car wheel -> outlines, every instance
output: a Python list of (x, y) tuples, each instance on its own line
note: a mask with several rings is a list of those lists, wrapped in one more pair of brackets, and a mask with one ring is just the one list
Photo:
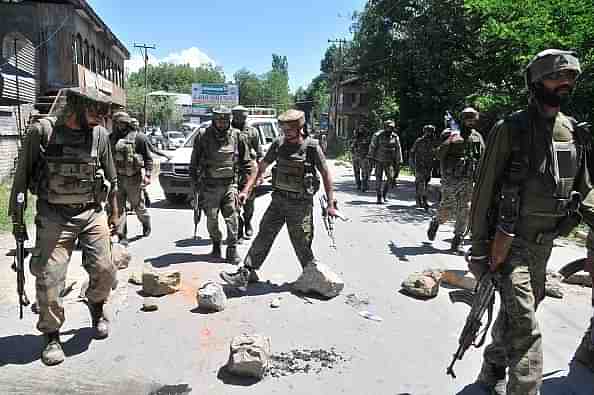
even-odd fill
[(186, 195), (183, 194), (167, 193), (165, 195), (167, 201), (174, 204), (178, 204), (183, 203), (186, 199)]

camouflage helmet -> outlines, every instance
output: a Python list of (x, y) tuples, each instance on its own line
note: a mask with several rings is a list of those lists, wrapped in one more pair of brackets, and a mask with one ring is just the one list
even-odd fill
[(428, 125), (424, 125), (422, 131), (423, 129), (423, 133), (431, 133), (431, 134), (435, 132), (436, 131), (436, 127), (435, 126), (431, 124), (426, 124)]
[(291, 109), (279, 115), (278, 118), (279, 123), (284, 124), (295, 122), (299, 122), (299, 127), (302, 128), (305, 124), (305, 113), (302, 111), (294, 109)]
[(247, 114), (249, 111), (247, 107), (240, 105), (236, 105), (238, 106), (235, 106), (230, 110), (234, 113), (238, 112), (245, 113)]
[(462, 119), (478, 119), (479, 117), (479, 112), (475, 109), (472, 107), (467, 107), (462, 110), (461, 115)]
[(108, 114), (110, 109), (111, 101), (110, 97), (103, 94), (97, 90), (92, 88), (85, 88), (83, 89), (75, 87), (61, 89), (57, 100), (58, 104), (53, 107), (49, 116), (56, 118), (58, 123), (63, 123), (70, 114), (77, 114), (78, 119), (83, 119), (82, 114), (90, 108), (94, 109), (100, 114)]
[(226, 120), (230, 120), (231, 116), (231, 111), (228, 107), (224, 106), (218, 106), (212, 109), (213, 119), (213, 120), (220, 119)]
[(112, 117), (112, 121), (115, 123), (122, 123), (126, 124), (131, 125), (133, 124), (132, 119), (128, 113), (121, 111), (114, 113)]
[(581, 73), (581, 66), (575, 52), (555, 49), (548, 49), (538, 53), (530, 62), (527, 66), (525, 72), (526, 85), (529, 89), (533, 84), (543, 80), (547, 76), (553, 73), (566, 70), (576, 72), (576, 79)]

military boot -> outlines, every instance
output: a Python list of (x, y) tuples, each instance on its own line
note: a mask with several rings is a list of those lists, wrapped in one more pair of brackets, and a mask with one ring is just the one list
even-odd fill
[(431, 241), (435, 240), (436, 234), (438, 230), (439, 225), (439, 221), (437, 217), (433, 217), (430, 223), (429, 230), (428, 228), (427, 235), (428, 239)]
[(462, 252), (461, 249), (461, 245), (463, 241), (463, 236), (459, 235), (455, 235), (452, 240), (451, 242), (451, 246), (450, 250), (453, 252), (457, 254), (459, 254)]
[(220, 241), (216, 242), (213, 241), (213, 247), (211, 253), (212, 256), (218, 258), (222, 258), (221, 246), (221, 242)]
[(240, 263), (242, 261), (241, 260), (237, 252), (237, 250), (235, 246), (228, 246), (226, 250), (226, 259), (227, 263), (236, 265)]
[(482, 367), (476, 382), (479, 386), (490, 395), (506, 395), (506, 367), (498, 367), (484, 361)]
[(367, 192), (368, 188), (368, 181), (366, 180), (364, 180), (362, 184), (362, 192)]
[(94, 303), (89, 301), (88, 305), (91, 315), (93, 328), (96, 330), (94, 335), (95, 339), (104, 339), (108, 337), (109, 333), (109, 321), (105, 318), (104, 311), (104, 302)]
[(424, 211), (428, 211), (429, 209), (429, 205), (428, 200), (426, 196), (423, 196), (422, 199), (422, 207), (426, 210)]
[(46, 345), (45, 345), (41, 355), (41, 359), (44, 364), (48, 366), (51, 366), (59, 364), (63, 362), (65, 358), (65, 356), (59, 337), (59, 332), (57, 331), (51, 333), (45, 334)]
[(357, 180), (356, 183), (358, 192), (359, 191), (361, 191), (362, 190), (362, 186), (361, 181)]
[(377, 192), (377, 204), (383, 204), (382, 196), (381, 192)]
[(383, 189), (383, 193), (382, 195), (384, 203), (388, 202), (388, 197), (387, 199), (389, 188), (389, 186), (387, 182)]
[(150, 236), (152, 230), (150, 220), (146, 221), (148, 222), (142, 224), (143, 228), (143, 237), (147, 237)]
[(248, 284), (255, 282), (259, 280), (257, 275), (254, 270), (250, 268), (245, 266), (241, 266), (235, 273), (220, 272), (220, 278), (228, 284), (233, 287), (243, 292), (246, 292)]
[(245, 239), (249, 240), (250, 239), (253, 237), (253, 229), (251, 223), (251, 221), (245, 220), (244, 219), (245, 225), (245, 233), (244, 235)]

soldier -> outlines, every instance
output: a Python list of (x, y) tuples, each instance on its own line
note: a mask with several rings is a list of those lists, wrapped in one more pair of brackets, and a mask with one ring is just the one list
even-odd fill
[(416, 200), (417, 207), (421, 207), (428, 211), (429, 206), (427, 199), (427, 189), (430, 181), (433, 168), (434, 151), (436, 141), (435, 136), (436, 128), (432, 125), (425, 125), (423, 128), (423, 135), (416, 140), (411, 149), (411, 153), (412, 161), (415, 172)]
[(144, 187), (150, 184), (153, 165), (153, 161), (150, 152), (148, 138), (134, 127), (130, 116), (124, 112), (118, 112), (113, 115), (113, 132), (109, 135), (118, 176), (119, 190), (118, 196), (121, 222), (118, 227), (118, 236), (121, 242), (127, 243), (127, 219), (124, 213), (127, 200), (142, 225), (144, 238), (151, 234), (151, 225), (150, 216), (145, 205)]
[[(369, 146), (368, 159), (375, 161), (376, 173), (376, 187), (377, 203), (381, 204), (388, 201), (387, 196), (390, 187), (395, 185), (399, 172), (402, 161), (402, 154), (400, 142), (396, 127), (395, 121), (391, 120), (384, 121), (384, 129), (377, 132), (373, 135)], [(382, 188), (383, 174), (386, 173), (386, 181)]]
[(357, 184), (357, 190), (366, 192), (368, 188), (369, 174), (369, 162), (367, 158), (367, 153), (368, 153), (372, 135), (368, 127), (367, 121), (366, 119), (362, 119), (361, 123), (354, 132), (352, 144), (351, 143), (352, 160), (356, 184)]
[[(220, 273), (221, 278), (232, 286), (245, 290), (249, 283), (259, 281), (256, 272), (265, 260), (277, 235), (285, 223), (294, 249), (303, 268), (309, 265), (315, 265), (316, 261), (311, 246), (313, 238), (313, 197), (319, 188), (319, 180), (317, 172), (321, 173), (329, 204), (329, 215), (336, 216), (331, 175), (328, 170), (323, 152), (317, 141), (307, 136), (303, 129), (305, 118), (303, 111), (290, 110), (277, 117), (284, 135), (275, 140), (259, 165), (257, 178), (261, 177), (272, 163), (276, 162), (273, 172), (273, 187), (272, 200), (260, 223), (259, 231), (242, 265), (236, 273)], [(239, 196), (241, 201), (245, 201), (256, 181), (256, 177), (252, 176)]]
[[(15, 218), (17, 196), (27, 196), (27, 189), (37, 196), (36, 240), (30, 263), (30, 271), (36, 278), (36, 298), (39, 311), (38, 329), (44, 334), (45, 340), (41, 357), (43, 364), (52, 365), (61, 363), (65, 357), (58, 333), (66, 318), (60, 295), (64, 289), (68, 264), (76, 241), (79, 240), (85, 257), (83, 268), (89, 273), (90, 282), (86, 293), (96, 339), (106, 338), (109, 333), (109, 323), (103, 314), (103, 306), (115, 281), (116, 269), (111, 260), (110, 241), (110, 226), (113, 230), (118, 223), (117, 196), (117, 175), (111, 153), (108, 134), (105, 128), (98, 126), (101, 116), (109, 112), (109, 101), (95, 90), (65, 89), (66, 103), (54, 124), (49, 119), (41, 119), (31, 125), (20, 156), (11, 193), (9, 214)], [(108, 219), (102, 207), (108, 193), (111, 184), (110, 204), (115, 208)]]
[[(233, 117), (232, 126), (241, 132), (247, 140), (257, 162), (261, 160), (263, 156), (262, 150), (260, 144), (258, 130), (255, 128), (247, 125), (246, 121), (249, 112), (247, 108), (242, 106), (235, 106), (232, 110)], [(239, 238), (251, 239), (253, 235), (253, 228), (251, 222), (254, 212), (256, 195), (253, 191), (248, 197), (243, 207), (243, 218), (239, 218)], [(249, 173), (249, 169), (242, 169), (240, 176), (239, 187), (241, 191), (246, 184)]]
[(441, 143), (437, 149), (437, 155), (440, 160), (441, 168), (441, 199), (438, 212), (432, 219), (427, 233), (429, 240), (434, 241), (439, 226), (447, 221), (453, 216), (455, 220), (454, 236), (451, 242), (451, 251), (457, 253), (461, 252), (460, 248), (467, 228), (473, 189), (473, 179), (476, 173), (485, 144), (483, 138), (474, 128), (478, 120), (479, 112), (469, 106), (462, 111), (463, 124), (460, 131), (447, 128), (441, 133)]
[[(525, 72), (526, 82), (529, 92), (529, 102), (527, 110), (517, 112), (498, 122), (490, 133), (486, 151), (481, 164), (472, 203), (472, 243), (469, 268), (477, 275), (489, 270), (499, 274), (497, 283), (502, 305), (492, 330), (492, 343), (485, 348), (483, 365), (477, 380), (480, 385), (497, 394), (520, 395), (536, 395), (542, 383), (543, 363), (542, 338), (535, 315), (536, 308), (544, 298), (546, 267), (556, 236), (568, 234), (583, 218), (590, 227), (594, 226), (594, 199), (586, 157), (590, 149), (591, 137), (576, 125), (575, 121), (560, 112), (560, 106), (570, 95), (581, 71), (579, 61), (573, 52), (552, 49), (538, 53), (528, 65)], [(588, 258), (594, 256), (594, 239), (589, 237), (587, 244)]]
[(248, 141), (237, 129), (231, 127), (231, 111), (225, 107), (213, 108), (213, 124), (195, 138), (190, 165), (190, 175), (194, 188), (199, 188), (201, 204), (207, 215), (207, 226), (213, 245), (212, 256), (221, 258), (221, 244), (222, 236), (218, 224), (218, 215), (220, 210), (227, 225), (227, 242), (226, 259), (228, 263), (238, 264), (240, 259), (236, 249), (238, 230), (237, 205), (237, 187), (239, 171), (246, 168), (250, 168), (250, 175), (254, 175), (256, 167), (255, 162), (251, 157)]

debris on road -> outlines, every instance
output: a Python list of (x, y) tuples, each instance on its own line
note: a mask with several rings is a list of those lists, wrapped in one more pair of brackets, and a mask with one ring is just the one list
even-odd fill
[(221, 285), (213, 282), (206, 282), (202, 287), (198, 289), (196, 297), (197, 297), (198, 308), (209, 311), (222, 311), (226, 308), (227, 297)]
[(177, 292), (181, 287), (181, 273), (178, 271), (156, 272), (148, 271), (144, 271), (142, 277), (143, 293), (149, 296), (163, 296)]
[(552, 272), (547, 272), (546, 276), (545, 289), (545, 295), (551, 297), (560, 299), (564, 296), (562, 283), (561, 282), (563, 278), (561, 274)]
[(131, 260), (131, 255), (127, 247), (120, 243), (112, 243), (112, 261), (118, 269), (123, 269), (128, 268), (129, 264)]
[(232, 339), (230, 346), (230, 353), (229, 360), (226, 366), (226, 370), (230, 373), (239, 376), (256, 378), (261, 379), (264, 375), (269, 365), (271, 352), (270, 339), (271, 338), (256, 334), (252, 335), (243, 334)]
[(378, 322), (382, 322), (384, 320), (381, 317), (370, 312), (365, 310), (366, 311), (360, 311), (359, 314), (360, 315), (364, 318), (374, 321)]
[(441, 272), (437, 271), (427, 270), (428, 271), (413, 273), (402, 282), (401, 287), (403, 292), (414, 297), (429, 298), (435, 297), (438, 293), (441, 279)]
[(270, 364), (266, 375), (277, 378), (285, 376), (301, 373), (307, 374), (310, 373), (320, 374), (324, 369), (333, 369), (346, 361), (345, 357), (339, 353), (332, 347), (329, 351), (321, 349), (315, 350), (301, 349), (303, 350), (293, 350), (272, 355), (270, 360)]
[(313, 292), (321, 295), (329, 299), (335, 297), (340, 294), (344, 287), (344, 283), (342, 279), (327, 266), (320, 263), (307, 265), (298, 279), (294, 282), (292, 286), (295, 291), (307, 294)]
[(368, 306), (370, 302), (368, 297), (360, 297), (353, 293), (346, 295), (345, 302), (345, 304), (355, 308), (359, 308), (363, 306)]
[(279, 308), (281, 304), (282, 298), (283, 297), (276, 297), (271, 301), (270, 306), (272, 308)]
[(130, 273), (129, 279), (129, 283), (136, 285), (142, 285), (142, 272), (138, 271), (137, 271)]
[(442, 279), (443, 283), (455, 287), (472, 291), (476, 290), (477, 281), (473, 274), (469, 271), (461, 270), (445, 270), (442, 275)]

